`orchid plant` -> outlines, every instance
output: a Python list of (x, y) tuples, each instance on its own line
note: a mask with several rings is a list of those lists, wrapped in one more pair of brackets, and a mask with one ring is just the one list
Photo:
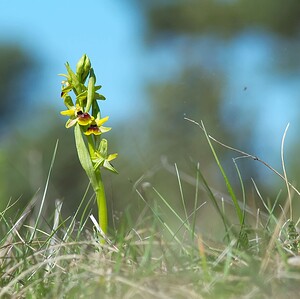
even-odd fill
[[(116, 174), (117, 171), (110, 162), (117, 157), (118, 153), (108, 154), (108, 141), (101, 136), (112, 129), (103, 125), (109, 120), (108, 116), (102, 118), (100, 113), (99, 100), (105, 100), (105, 97), (98, 92), (101, 86), (96, 84), (96, 77), (89, 58), (85, 53), (78, 62), (76, 66), (76, 72), (73, 72), (68, 62), (65, 65), (67, 70), (67, 74), (59, 74), (65, 78), (62, 82), (62, 87), (61, 96), (67, 109), (61, 112), (62, 115), (70, 117), (65, 124), (66, 128), (74, 127), (75, 142), (79, 159), (81, 164), (89, 179), (92, 187), (95, 192), (97, 201), (99, 225), (103, 233), (107, 234), (108, 223), (107, 210), (107, 205), (104, 186), (101, 174), (102, 169), (106, 169)], [(71, 91), (73, 94), (73, 99), (70, 93)]]

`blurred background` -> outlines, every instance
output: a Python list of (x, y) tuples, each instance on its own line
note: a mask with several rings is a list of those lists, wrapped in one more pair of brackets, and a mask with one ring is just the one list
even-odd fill
[[(298, 186), (300, 160), (299, 155), (300, 35), (300, 2), (296, 0), (285, 1), (277, 0), (153, 0), (103, 1), (87, 0), (83, 2), (69, 1), (1, 1), (0, 2), (0, 97), (2, 113), (0, 120), (0, 206), (2, 211), (9, 201), (16, 202), (15, 209), (19, 209), (35, 196), (41, 199), (56, 142), (59, 138), (59, 146), (47, 193), (45, 211), (53, 211), (55, 199), (64, 200), (63, 211), (66, 215), (74, 213), (85, 193), (88, 181), (77, 159), (72, 130), (63, 128), (67, 119), (58, 113), (65, 108), (60, 98), (61, 78), (56, 74), (65, 73), (64, 63), (68, 61), (74, 69), (80, 56), (85, 53), (90, 57), (97, 76), (97, 82), (103, 86), (102, 93), (107, 99), (102, 106), (102, 116), (110, 115), (109, 125), (114, 129), (107, 134), (111, 153), (118, 152), (119, 156), (114, 164), (120, 174), (116, 175), (109, 173), (105, 175), (110, 211), (117, 223), (125, 210), (137, 216), (146, 205), (137, 194), (137, 189), (150, 203), (158, 197), (152, 190), (152, 185), (177, 209), (181, 209), (180, 191), (174, 168), (175, 162), (182, 179), (184, 197), (190, 209), (194, 205), (196, 168), (197, 162), (210, 186), (226, 194), (226, 189), (203, 134), (199, 127), (184, 118), (189, 118), (199, 122), (203, 120), (208, 132), (223, 143), (258, 156), (281, 172), (280, 145), (285, 126), (290, 123), (285, 146), (286, 165), (290, 181)], [(274, 200), (284, 185), (278, 177), (256, 161), (241, 159), (237, 161), (246, 188), (248, 205), (261, 205), (250, 179), (254, 179), (264, 198)], [(216, 144), (215, 148), (239, 196), (241, 188), (232, 159), (239, 155)], [(199, 191), (199, 204), (207, 200), (205, 192)], [(197, 213), (206, 215), (210, 209), (205, 206)], [(284, 191), (280, 198), (285, 199)]]

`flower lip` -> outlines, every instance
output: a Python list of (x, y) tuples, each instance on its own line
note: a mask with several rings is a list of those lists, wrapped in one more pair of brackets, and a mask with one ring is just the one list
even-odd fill
[(90, 113), (85, 112), (85, 113), (81, 111), (77, 111), (76, 116), (77, 114), (78, 122), (79, 124), (84, 126), (90, 124), (93, 119), (93, 117), (88, 114)]
[[(111, 128), (102, 126), (102, 124), (103, 124), (107, 121), (109, 117), (108, 116), (100, 119), (94, 119), (92, 116), (92, 119), (90, 123), (90, 125), (84, 134), (86, 135), (90, 135), (92, 134), (96, 135), (100, 135), (103, 133), (107, 132), (111, 130)], [(81, 116), (78, 116), (78, 120), (79, 118)], [(83, 114), (85, 114), (84, 112)]]
[(101, 129), (95, 124), (91, 124), (87, 130), (84, 134), (86, 135), (90, 135), (92, 134), (97, 135), (101, 135), (102, 133)]

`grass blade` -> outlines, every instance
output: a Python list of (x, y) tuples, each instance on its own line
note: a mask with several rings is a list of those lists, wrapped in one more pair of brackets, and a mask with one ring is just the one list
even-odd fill
[(228, 191), (232, 199), (236, 212), (237, 215), (241, 226), (243, 225), (243, 213), (240, 207), (237, 199), (232, 187), (226, 174), (221, 164), (217, 155), (211, 142), (208, 134), (206, 130), (203, 122), (201, 120), (201, 125), (206, 137), (208, 143), (212, 152), (216, 162), (220, 170), (223, 177)]

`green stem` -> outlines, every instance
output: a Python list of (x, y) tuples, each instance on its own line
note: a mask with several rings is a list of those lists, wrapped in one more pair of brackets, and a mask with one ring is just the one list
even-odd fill
[[(97, 183), (97, 187), (95, 190), (97, 200), (98, 212), (98, 222), (100, 227), (105, 234), (107, 234), (108, 220), (107, 211), (107, 207), (105, 191), (104, 186), (102, 179), (101, 174), (99, 170), (96, 170)], [(91, 158), (95, 157), (95, 143), (92, 137), (93, 136), (87, 136), (88, 146)]]
[(102, 230), (105, 233), (103, 234), (107, 234), (108, 223), (107, 208), (106, 198), (105, 191), (103, 183), (100, 172), (98, 172), (98, 189), (96, 190), (96, 194), (98, 210), (98, 217), (99, 225)]
[(94, 142), (92, 136), (87, 136), (88, 146), (89, 152), (92, 159), (94, 158), (95, 154), (95, 147)]

